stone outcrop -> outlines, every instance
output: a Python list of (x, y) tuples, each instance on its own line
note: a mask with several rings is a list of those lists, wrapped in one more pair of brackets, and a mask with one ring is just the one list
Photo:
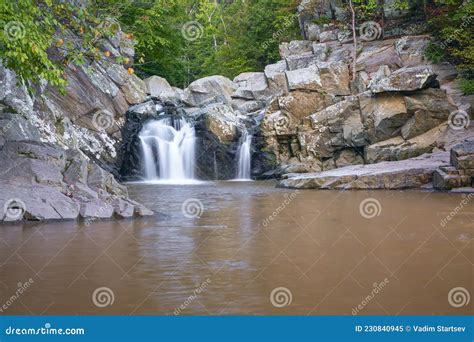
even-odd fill
[(349, 166), (333, 170), (316, 173), (300, 174), (287, 174), (284, 179), (280, 181), (279, 186), (283, 187), (303, 189), (337, 189), (341, 190), (368, 189), (388, 189), (392, 190), (397, 189), (420, 188), (425, 186), (432, 182), (433, 178), (433, 172), (441, 166), (447, 165), (449, 161), (449, 154), (445, 152), (442, 153), (430, 154), (407, 160), (391, 162), (384, 162), (367, 165), (357, 165)]
[(132, 41), (119, 31), (116, 35), (100, 42), (100, 49), (109, 54), (100, 61), (86, 61), (83, 66), (67, 65), (64, 74), (68, 83), (64, 93), (44, 82), (28, 85), (36, 91), (30, 93), (13, 72), (0, 65), (0, 172), (3, 176), (0, 180), (0, 221), (78, 219), (121, 218), (154, 214), (142, 205), (129, 199), (126, 188), (117, 182), (112, 172), (117, 175), (116, 161), (118, 148), (121, 141), (121, 127), (124, 121), (124, 114), (131, 105), (142, 102), (146, 97), (144, 82), (128, 70), (126, 65), (119, 64), (115, 61), (118, 56), (130, 64), (134, 53)]
[(127, 188), (116, 181), (114, 176), (89, 160), (83, 153), (77, 150), (64, 151), (61, 147), (52, 144), (29, 140), (7, 141), (0, 151), (0, 172), (2, 176), (0, 183), (0, 206), (3, 210), (0, 216), (0, 221), (10, 222), (25, 220), (71, 220), (81, 218), (85, 220), (92, 220), (116, 217), (121, 218), (152, 215), (154, 213), (142, 205), (129, 199)]
[(451, 149), (450, 156), (450, 165), (441, 167), (434, 172), (433, 178), (433, 185), (436, 189), (443, 190), (450, 190), (454, 188), (474, 187), (474, 140), (469, 140), (456, 145)]
[[(428, 35), (408, 36), (359, 43), (354, 81), (351, 80), (352, 44), (343, 30), (331, 24), (327, 25), (308, 24), (305, 29), (309, 39), (281, 44), (280, 51), (282, 60), (279, 64), (278, 75), (282, 78), (283, 62), (286, 62), (286, 76), (288, 87), (281, 95), (277, 94), (266, 108), (261, 127), (261, 133), (266, 146), (265, 150), (273, 155), (277, 165), (274, 169), (267, 171), (265, 175), (281, 175), (295, 168), (299, 172), (319, 172), (352, 165), (378, 163), (384, 161), (397, 161), (414, 158), (423, 154), (448, 150), (447, 142), (461, 139), (453, 136), (454, 128), (448, 121), (461, 108), (470, 113), (470, 105), (464, 100), (454, 99), (446, 89), (452, 82), (457, 72), (445, 65), (434, 65), (425, 59), (424, 51), (430, 40)], [(281, 105), (290, 102), (289, 106)]]

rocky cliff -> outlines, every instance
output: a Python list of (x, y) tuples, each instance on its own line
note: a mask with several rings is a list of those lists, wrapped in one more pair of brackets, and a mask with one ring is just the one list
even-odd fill
[[(264, 72), (244, 73), (231, 80), (221, 76), (213, 76), (195, 81), (187, 89), (181, 90), (172, 87), (163, 79), (156, 76), (146, 80), (147, 92), (153, 97), (149, 102), (133, 107), (128, 115), (125, 131), (138, 133), (142, 123), (152, 116), (156, 118), (166, 113), (155, 110), (157, 105), (162, 108), (163, 101), (169, 101), (184, 116), (195, 121), (200, 136), (200, 177), (204, 179), (216, 178), (209, 166), (217, 160), (221, 173), (217, 178), (222, 179), (231, 178), (235, 150), (240, 132), (246, 129), (254, 133), (253, 173), (255, 177), (277, 177), (292, 173), (281, 185), (289, 185), (296, 174), (322, 172), (349, 166), (409, 160), (402, 164), (411, 169), (414, 163), (429, 164), (416, 157), (429, 153), (446, 153), (457, 143), (474, 138), (473, 129), (469, 124), (473, 97), (465, 97), (457, 90), (456, 69), (448, 64), (431, 64), (424, 56), (424, 51), (431, 38), (427, 35), (405, 36), (380, 40), (360, 36), (354, 65), (353, 44), (345, 29), (332, 25), (306, 24), (304, 32), (312, 39), (283, 43), (280, 47), (281, 61), (266, 67)], [(130, 147), (122, 152), (127, 158), (121, 171), (126, 178), (140, 176), (139, 148), (132, 135)], [(431, 182), (433, 171), (447, 161), (446, 157), (428, 158), (432, 163), (427, 171), (430, 176), (420, 183), (403, 182), (397, 187), (417, 187)], [(383, 187), (360, 184), (360, 188)], [(353, 184), (345, 188), (358, 188)], [(399, 177), (404, 177), (404, 173), (399, 171)], [(384, 163), (386, 169), (392, 163)]]
[(81, 218), (87, 220), (115, 217), (132, 217), (136, 215), (152, 215), (152, 211), (128, 198), (126, 187), (119, 185), (110, 171), (116, 173), (115, 162), (121, 139), (121, 126), (124, 121), (124, 114), (128, 107), (145, 99), (145, 85), (139, 78), (128, 73), (124, 66), (115, 62), (113, 57), (133, 58), (133, 43), (120, 31), (115, 37), (101, 42), (103, 52), (108, 51), (109, 58), (79, 67), (71, 65), (66, 68), (65, 74), (68, 81), (64, 94), (47, 84), (22, 84), (13, 72), (0, 66), (0, 172), (2, 176), (0, 182), (0, 221), (72, 219)]

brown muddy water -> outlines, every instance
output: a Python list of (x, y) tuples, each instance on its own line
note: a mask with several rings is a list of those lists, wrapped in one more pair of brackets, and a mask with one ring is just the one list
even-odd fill
[(131, 195), (164, 215), (148, 219), (84, 223), (40, 223), (21, 226), (5, 225), (0, 227), (0, 314), (66, 314), (240, 315), (285, 314), (296, 315), (359, 314), (363, 315), (472, 314), (474, 262), (474, 195), (415, 192), (357, 191), (349, 192), (276, 189), (272, 182), (221, 182), (182, 186), (130, 184)]

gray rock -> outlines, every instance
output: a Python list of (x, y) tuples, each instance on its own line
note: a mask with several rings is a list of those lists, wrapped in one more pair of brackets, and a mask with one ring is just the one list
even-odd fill
[(319, 72), (323, 91), (329, 94), (342, 96), (343, 95), (351, 95), (350, 86), (350, 82), (349, 65), (342, 61), (338, 62), (330, 62), (322, 63), (318, 64)]
[(446, 172), (443, 167), (442, 167), (434, 171), (433, 176), (433, 188), (440, 190), (452, 190), (450, 189), (469, 187), (471, 186), (471, 176), (467, 175), (461, 175), (454, 167), (453, 169), (457, 171), (454, 173), (452, 172)]
[(321, 31), (320, 26), (315, 24), (310, 24), (306, 26), (306, 33), (308, 40), (313, 41), (319, 41), (320, 38), (319, 38)]
[(474, 140), (471, 140), (458, 144), (452, 148), (450, 156), (451, 160), (451, 164), (455, 167), (460, 170), (474, 170)]
[(92, 200), (88, 202), (82, 202), (80, 208), (80, 216), (84, 219), (106, 219), (111, 218), (114, 213), (114, 208), (111, 204), (106, 201), (99, 199), (95, 200)]
[(0, 136), (2, 137), (7, 141), (13, 141), (30, 140), (39, 142), (41, 138), (39, 133), (37, 129), (27, 120), (18, 114), (4, 113), (0, 113)]
[(144, 80), (145, 85), (147, 94), (149, 94), (152, 96), (164, 99), (172, 98), (176, 98), (178, 96), (174, 90), (170, 85), (167, 80), (161, 77), (157, 76), (152, 76)]
[(289, 56), (294, 55), (300, 55), (306, 52), (312, 52), (312, 42), (303, 40), (301, 41), (292, 41), (288, 43), (286, 42), (280, 44), (279, 49), (281, 58), (284, 59)]
[(207, 130), (211, 133), (217, 138), (219, 142), (226, 144), (233, 142), (237, 138), (238, 128), (238, 119), (236, 114), (230, 106), (221, 104), (213, 104), (206, 107), (202, 109), (204, 120)]
[(357, 59), (356, 70), (359, 71), (364, 71), (368, 73), (372, 73), (377, 71), (381, 65), (387, 65), (390, 69), (395, 70), (402, 66), (402, 61), (396, 51), (393, 45), (382, 45), (378, 46), (365, 50), (358, 55)]
[(426, 63), (424, 55), (426, 49), (431, 38), (427, 35), (420, 36), (406, 36), (402, 37), (395, 42), (395, 48), (397, 53), (401, 60), (404, 67), (409, 67), (416, 66), (421, 64)]
[(25, 182), (11, 183), (6, 183), (2, 182), (0, 185), (2, 192), (0, 192), (0, 221), (41, 220), (75, 219), (79, 213), (79, 205), (70, 198), (61, 193), (58, 189), (41, 185), (27, 184)]
[(405, 101), (403, 96), (399, 94), (379, 94), (375, 96), (370, 96), (370, 94), (365, 93), (358, 96), (359, 97), (361, 112), (364, 124), (367, 129), (371, 143), (389, 139), (397, 135), (402, 127), (410, 117), (406, 107)]
[(87, 182), (88, 186), (94, 189), (101, 189), (111, 194), (121, 196), (128, 197), (128, 191), (126, 187), (118, 183), (115, 179), (112, 174), (106, 171), (97, 165), (95, 164), (90, 164), (89, 169)]
[(233, 95), (233, 97), (248, 99), (253, 100), (263, 100), (267, 98), (269, 94), (269, 89), (265, 75), (263, 72), (248, 72), (241, 74), (234, 78), (233, 82), (237, 87), (237, 89)]
[(408, 139), (424, 133), (446, 121), (451, 113), (458, 109), (452, 104), (443, 90), (430, 88), (409, 96), (405, 96), (405, 101), (408, 113), (413, 116), (405, 123), (401, 129), (401, 133), (404, 139)]
[(290, 71), (286, 71), (287, 78), (290, 91), (291, 90), (312, 90), (316, 91), (322, 89), (321, 79), (319, 74), (319, 70), (316, 65), (309, 66), (311, 67)]
[(218, 76), (211, 76), (200, 79), (191, 83), (188, 88), (185, 89), (186, 97), (185, 102), (194, 107), (199, 107), (213, 103), (221, 103), (230, 104), (232, 99), (231, 97), (235, 92), (237, 88), (233, 82), (226, 77), (217, 75)]
[(114, 208), (114, 212), (118, 217), (123, 218), (129, 218), (134, 216), (135, 212), (135, 206), (131, 203), (125, 200), (120, 198), (117, 198), (113, 200), (112, 204)]
[(420, 65), (415, 67), (406, 67), (398, 69), (387, 77), (381, 79), (371, 83), (369, 87), (373, 93), (389, 92), (396, 91), (413, 91), (423, 89), (431, 85), (436, 78), (436, 75), (431, 67), (424, 65)]
[(65, 151), (56, 146), (51, 144), (34, 141), (9, 141), (4, 144), (3, 152), (7, 155), (13, 157), (11, 158), (17, 157), (34, 159), (49, 162), (54, 165), (63, 170), (66, 164), (66, 155)]
[(319, 39), (321, 43), (333, 41), (338, 40), (338, 36), (339, 30), (335, 29), (336, 30), (332, 30), (321, 32), (319, 36)]
[(287, 69), (290, 70), (294, 70), (304, 68), (306, 68), (313, 65), (317, 65), (321, 60), (321, 58), (322, 57), (314, 55), (312, 52), (308, 52), (300, 55), (294, 55), (286, 57)]
[(146, 90), (145, 83), (135, 75), (129, 75), (127, 82), (123, 85), (121, 89), (127, 102), (130, 104), (136, 104), (144, 101), (146, 97)]
[(437, 154), (430, 154), (407, 160), (392, 162), (383, 162), (375, 164), (350, 166), (328, 171), (324, 171), (319, 173), (301, 174), (290, 174), (278, 184), (281, 187), (304, 189), (396, 189), (419, 188), (424, 186), (432, 181), (433, 177), (433, 173), (439, 166), (446, 165), (448, 160), (448, 153), (439, 153)]
[(281, 95), (287, 94), (289, 90), (285, 72), (287, 69), (286, 65), (286, 61), (280, 61), (274, 64), (267, 65), (264, 72), (267, 79), (268, 84), (270, 92), (276, 96)]
[(322, 43), (313, 43), (313, 53), (316, 58), (320, 61), (326, 61), (329, 53), (329, 49), (328, 44)]
[(250, 101), (243, 99), (233, 99), (232, 102), (232, 107), (236, 110), (243, 114), (253, 113), (262, 109), (266, 106), (265, 105), (263, 101)]
[(65, 182), (69, 184), (73, 184), (77, 182), (87, 183), (88, 169), (88, 161), (86, 157), (79, 151), (71, 150), (67, 150), (67, 164), (65, 170), (63, 174)]
[(405, 141), (401, 136), (397, 137), (371, 145), (366, 148), (366, 153), (365, 160), (369, 163), (375, 163), (381, 161), (393, 161), (407, 159), (415, 157), (425, 153), (431, 153), (435, 147), (438, 147), (438, 143), (447, 128), (447, 124), (442, 124), (421, 135)]

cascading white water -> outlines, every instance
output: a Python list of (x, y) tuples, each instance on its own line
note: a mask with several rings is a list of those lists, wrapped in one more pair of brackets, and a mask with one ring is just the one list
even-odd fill
[(176, 119), (167, 118), (159, 120), (148, 122), (143, 128), (139, 135), (142, 149), (145, 177), (146, 181), (159, 181), (169, 183), (187, 183), (194, 180), (195, 158), (195, 131), (194, 127), (183, 119)]
[(251, 154), (250, 147), (251, 149), (252, 136), (245, 131), (240, 139), (240, 144), (237, 153), (238, 158), (237, 159), (238, 162), (237, 167), (237, 173), (236, 180), (250, 180), (251, 172)]

